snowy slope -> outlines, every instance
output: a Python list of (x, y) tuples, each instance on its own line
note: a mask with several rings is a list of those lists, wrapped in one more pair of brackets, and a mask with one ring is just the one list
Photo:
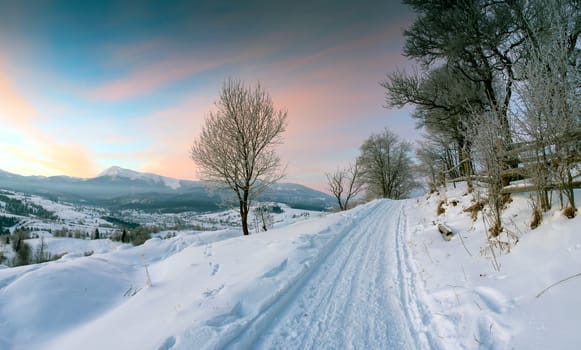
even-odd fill
[[(540, 294), (547, 287), (563, 279), (581, 273), (581, 244), (580, 215), (571, 220), (560, 214), (557, 201), (553, 203), (554, 210), (544, 215), (543, 224), (534, 231), (527, 227), (531, 217), (531, 209), (526, 194), (512, 196), (513, 200), (504, 212), (503, 221), (511, 235), (503, 234), (500, 238), (504, 248), (502, 252), (494, 245), (494, 256), (488, 246), (481, 212), (475, 222), (462, 210), (473, 204), (472, 195), (468, 194), (464, 184), (455, 189), (451, 188), (445, 193), (430, 196), (427, 201), (421, 199), (411, 204), (409, 242), (413, 255), (413, 263), (420, 272), (422, 283), (420, 298), (424, 300), (432, 317), (430, 324), (445, 349), (578, 349), (581, 342), (581, 276), (577, 276)], [(433, 222), (443, 222), (457, 234), (449, 243), (443, 240)], [(445, 213), (437, 218), (436, 209), (440, 201), (445, 201)], [(495, 259), (500, 267), (496, 269), (493, 265)], [(581, 193), (576, 193), (579, 201)]]
[[(506, 226), (518, 236), (518, 243), (512, 242), (511, 253), (496, 254), (500, 272), (492, 267), (480, 218), (474, 223), (462, 209), (469, 205), (471, 197), (460, 187), (430, 198), (396, 202), (387, 200), (375, 201), (349, 211), (306, 220), (248, 237), (239, 237), (239, 230), (231, 229), (214, 232), (178, 232), (177, 236), (164, 239), (157, 237), (138, 247), (117, 244), (109, 247), (98, 242), (93, 256), (85, 257), (79, 251), (55, 262), (0, 270), (0, 349), (218, 349), (222, 348), (285, 349), (576, 349), (581, 340), (578, 330), (581, 318), (581, 278), (574, 278), (537, 296), (546, 286), (581, 271), (581, 238), (578, 233), (579, 218), (568, 220), (555, 213), (546, 214), (544, 225), (532, 232), (524, 227), (530, 215), (526, 198), (517, 196), (505, 213)], [(432, 221), (444, 222), (458, 234), (448, 243), (441, 238)], [(436, 218), (436, 207), (441, 200), (446, 200), (446, 212)]]
[[(209, 349), (227, 346), (269, 348), (283, 344), (285, 348), (297, 348), (297, 341), (327, 341), (338, 346), (344, 342), (367, 346), (405, 345), (408, 349), (427, 342), (410, 331), (410, 324), (399, 306), (399, 298), (388, 298), (394, 287), (401, 297), (404, 293), (410, 310), (418, 310), (414, 299), (407, 296), (410, 288), (397, 284), (398, 278), (409, 273), (404, 264), (397, 263), (384, 253), (384, 249), (394, 249), (393, 234), (406, 234), (400, 203), (379, 200), (346, 213), (333, 214), (248, 237), (232, 237), (232, 231), (184, 234), (165, 240), (152, 240), (137, 248), (120, 247), (111, 253), (68, 259), (37, 266), (0, 270), (0, 319), (5, 320), (0, 330), (0, 338), (6, 348), (91, 349), (115, 348), (152, 349)], [(346, 317), (321, 339), (311, 323), (326, 318), (336, 320), (337, 314), (323, 303), (331, 296), (338, 299), (336, 305), (358, 321), (359, 327), (339, 338), (334, 336), (343, 332), (345, 323), (354, 321)], [(283, 331), (299, 321), (301, 332), (311, 329), (309, 338), (296, 337), (298, 333)], [(374, 323), (389, 311), (393, 320)], [(22, 316), (14, 317), (24, 305), (31, 311)], [(145, 266), (147, 265), (152, 284), (148, 287)], [(352, 287), (352, 274), (358, 275), (356, 288)], [(373, 337), (362, 337), (373, 325)], [(361, 273), (360, 266), (366, 266), (372, 273)], [(47, 329), (45, 325), (50, 319), (57, 320)], [(383, 334), (387, 326), (394, 330), (388, 335)], [(315, 305), (322, 305), (318, 310), (309, 311)], [(288, 317), (277, 323), (280, 314)], [(370, 312), (376, 317), (367, 320)], [(270, 338), (261, 337), (270, 333)]]

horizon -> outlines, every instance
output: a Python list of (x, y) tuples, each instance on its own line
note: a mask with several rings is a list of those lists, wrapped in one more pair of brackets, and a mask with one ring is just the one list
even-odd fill
[[(70, 176), (65, 174), (47, 175), (34, 174), (30, 175), (21, 174), (4, 170), (5, 169), (0, 168), (0, 172), (4, 172), (13, 175), (29, 177), (40, 177), (44, 178), (55, 177), (59, 177), (63, 176), (82, 180), (91, 179), (103, 176), (107, 176), (109, 174), (105, 174), (108, 170), (115, 169), (123, 170), (138, 173), (138, 174), (151, 175), (163, 177), (173, 180), (184, 181), (202, 182), (206, 182), (206, 180), (198, 179), (186, 179), (167, 176), (151, 172), (138, 171), (138, 170), (123, 167), (116, 165), (112, 165), (100, 171), (94, 175), (85, 177)], [(311, 187), (307, 185), (294, 182), (287, 181), (283, 178), (272, 185), (281, 184), (291, 184), (305, 186), (311, 189), (316, 190), (322, 192), (326, 194), (331, 194), (326, 188), (318, 189)]]
[(403, 139), (414, 142), (421, 138), (411, 117), (411, 109), (393, 110), (384, 108), (384, 90), (378, 84), (389, 72), (410, 67), (411, 63), (401, 53), (404, 41), (402, 32), (416, 17), (411, 10), (398, 1), (337, 2), (328, 0), (277, 4), (256, 0), (245, 4), (179, 1), (168, 4), (157, 2), (122, 4), (112, 1), (93, 3), (64, 2), (39, 4), (28, 1), (0, 4), (0, 91), (0, 114), (1, 130), (0, 161), (3, 170), (23, 175), (90, 177), (109, 167), (114, 166), (186, 180), (199, 180), (194, 162), (189, 158), (189, 151), (226, 78), (239, 78), (250, 86), (260, 82), (271, 96), (276, 107), (288, 110), (287, 129), (278, 150), (284, 164), (288, 164), (286, 180), (326, 192), (325, 173), (354, 161), (364, 140), (387, 127)]

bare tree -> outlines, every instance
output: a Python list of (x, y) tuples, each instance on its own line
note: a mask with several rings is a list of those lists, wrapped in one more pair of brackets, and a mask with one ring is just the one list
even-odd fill
[(429, 193), (435, 192), (439, 186), (445, 186), (446, 172), (447, 168), (445, 152), (441, 152), (443, 148), (441, 144), (436, 144), (432, 141), (419, 142), (419, 146), (416, 151), (416, 158), (418, 162), (415, 168), (418, 174), (424, 175), (427, 183)]
[(414, 189), (418, 187), (418, 183), (414, 179), (412, 174), (411, 147), (409, 143), (400, 140), (397, 135), (386, 128), (383, 132), (371, 135), (364, 143), (361, 147), (361, 154), (358, 160), (361, 168), (362, 179), (365, 184), (368, 196), (375, 197), (397, 199), (405, 198)]
[(258, 233), (261, 230), (265, 232), (274, 225), (274, 218), (272, 214), (272, 206), (265, 204), (259, 204), (254, 208), (253, 213), (254, 221), (254, 225)]
[(327, 180), (330, 191), (338, 201), (339, 209), (343, 211), (348, 209), (350, 200), (361, 192), (363, 188), (363, 183), (360, 179), (360, 167), (357, 161), (355, 164), (351, 164), (346, 168), (338, 168), (332, 173), (326, 173)]
[(283, 140), (281, 134), (285, 131), (287, 112), (275, 109), (268, 93), (258, 84), (255, 88), (248, 87), (238, 80), (227, 80), (223, 85), (220, 96), (215, 105), (217, 110), (212, 112), (206, 119), (200, 135), (191, 148), (191, 158), (197, 164), (202, 178), (216, 185), (233, 191), (238, 202), (243, 234), (249, 235), (248, 218), (251, 202), (272, 184), (284, 177), (284, 170), (279, 157), (273, 148)]

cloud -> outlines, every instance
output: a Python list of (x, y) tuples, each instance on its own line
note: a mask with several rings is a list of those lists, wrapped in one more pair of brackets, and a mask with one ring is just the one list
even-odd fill
[(10, 139), (18, 144), (4, 144), (0, 162), (5, 169), (26, 174), (43, 174), (48, 175), (67, 174), (75, 176), (93, 175), (95, 168), (92, 155), (80, 145), (57, 142), (53, 136), (46, 133), (36, 125), (45, 119), (20, 91), (16, 89), (3, 68), (1, 61), (0, 64), (0, 118), (4, 128), (0, 132), (0, 137), (10, 134)]
[(192, 49), (176, 48), (176, 44), (169, 43), (163, 43), (161, 39), (154, 39), (150, 41), (137, 42), (126, 47), (111, 50), (109, 61), (105, 62), (105, 66), (133, 66), (129, 73), (124, 76), (108, 81), (97, 87), (86, 91), (86, 95), (92, 100), (102, 102), (116, 102), (151, 94), (178, 82), (188, 79), (198, 74), (229, 65), (246, 62), (254, 62), (277, 51), (285, 42), (280, 38), (287, 38), (287, 34), (274, 32), (265, 34), (250, 43), (240, 42), (228, 47), (212, 46)]
[(3, 123), (9, 123), (15, 125), (26, 123), (36, 120), (40, 117), (36, 110), (24, 99), (20, 95), (13, 87), (11, 83), (7, 79), (5, 74), (2, 74), (2, 67), (0, 61), (0, 101), (3, 101), (0, 105), (0, 117)]
[(94, 100), (111, 102), (124, 100), (153, 93), (160, 89), (187, 78), (191, 75), (215, 68), (227, 63), (230, 59), (216, 60), (203, 60), (175, 58), (152, 64), (138, 69), (126, 76), (109, 82), (88, 92), (88, 96)]
[[(405, 58), (383, 45), (385, 32), (349, 41), (307, 56), (268, 62), (256, 62), (250, 68), (247, 64), (242, 78), (252, 85), (258, 78), (270, 93), (276, 106), (288, 110), (288, 128), (284, 135), (285, 141), (279, 148), (283, 161), (288, 162), (289, 180), (315, 184), (317, 188), (323, 188), (324, 171), (356, 157), (359, 145), (371, 132), (384, 127), (387, 122), (387, 113), (382, 107), (384, 92), (377, 82), (384, 77), (386, 66), (405, 63)], [(212, 104), (219, 94), (219, 86), (203, 90), (207, 95), (201, 97), (197, 91), (170, 108), (153, 113), (143, 118), (139, 122), (157, 150), (145, 163), (142, 169), (168, 176), (184, 178), (195, 178), (195, 164), (189, 159), (188, 150), (194, 138), (198, 135), (205, 116), (213, 108)], [(370, 48), (375, 48), (377, 55), (366, 55)], [(317, 157), (305, 157), (315, 151)], [(374, 116), (374, 125), (369, 122), (370, 116)], [(352, 50), (358, 51), (354, 56)]]

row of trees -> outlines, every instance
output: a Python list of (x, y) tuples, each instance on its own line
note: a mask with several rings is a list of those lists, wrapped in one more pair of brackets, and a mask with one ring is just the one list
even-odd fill
[(41, 206), (37, 204), (14, 198), (8, 196), (4, 194), (0, 194), (0, 201), (4, 203), (3, 211), (10, 214), (21, 216), (34, 216), (38, 218), (47, 219), (53, 220), (57, 218), (53, 212), (47, 210)]
[(12, 266), (20, 266), (41, 263), (55, 260), (61, 257), (61, 255), (52, 255), (47, 249), (47, 245), (42, 235), (35, 250), (25, 241), (30, 238), (30, 232), (24, 230), (18, 229), (11, 235), (7, 235), (3, 237), (0, 246), (10, 245), (14, 254), (13, 260), (4, 261), (8, 259), (4, 256), (4, 248), (0, 249), (0, 263), (7, 263)]
[(399, 199), (404, 198), (420, 185), (413, 175), (412, 148), (411, 143), (401, 140), (396, 134), (385, 128), (381, 133), (371, 135), (360, 147), (360, 154), (356, 161), (345, 168), (338, 168), (333, 172), (326, 174), (328, 187), (337, 200), (340, 210), (347, 210), (352, 199), (364, 193), (367, 199), (376, 198), (384, 198)]
[(396, 72), (388, 76), (381, 84), (386, 90), (387, 107), (415, 106), (414, 117), (426, 133), (426, 140), (419, 149), (417, 157), (432, 189), (449, 179), (466, 179), (471, 187), (474, 179), (486, 183), (488, 203), (492, 209), (493, 221), (491, 232), (496, 235), (503, 228), (500, 218), (505, 186), (513, 179), (530, 178), (535, 210), (550, 210), (549, 191), (554, 188), (560, 189), (562, 207), (570, 213), (576, 211), (573, 189), (575, 185), (575, 168), (580, 161), (581, 141), (581, 52), (579, 38), (581, 31), (581, 6), (578, 0), (467, 0), (455, 2), (443, 1), (404, 0), (419, 16), (405, 33), (404, 55), (419, 63), (415, 72)]

